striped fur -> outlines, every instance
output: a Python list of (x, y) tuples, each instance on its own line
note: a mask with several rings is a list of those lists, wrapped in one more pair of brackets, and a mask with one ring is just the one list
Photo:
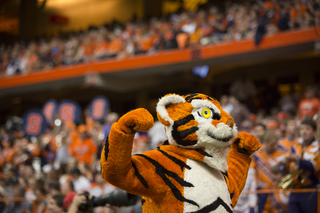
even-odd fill
[[(173, 212), (177, 213), (184, 212), (232, 212), (232, 208), (236, 203), (241, 191), (244, 186), (249, 165), (251, 160), (250, 155), (259, 148), (259, 143), (252, 135), (245, 133), (238, 134), (232, 118), (223, 111), (218, 101), (208, 96), (201, 94), (190, 94), (182, 96), (175, 94), (170, 94), (161, 98), (157, 106), (158, 119), (165, 126), (168, 138), (168, 142), (154, 150), (137, 155), (131, 156), (132, 145), (135, 131), (147, 131), (153, 124), (152, 116), (144, 109), (134, 110), (121, 117), (117, 123), (113, 124), (101, 157), (102, 175), (106, 181), (133, 194), (143, 195), (143, 212), (159, 213), (164, 212)], [(222, 148), (231, 144), (231, 149), (227, 160), (221, 153)], [(231, 142), (236, 135), (235, 143)]]

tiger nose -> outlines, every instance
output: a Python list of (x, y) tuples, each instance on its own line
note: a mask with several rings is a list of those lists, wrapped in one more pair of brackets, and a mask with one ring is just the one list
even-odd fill
[(232, 119), (228, 118), (227, 123), (226, 121), (226, 125), (227, 125), (231, 128), (233, 128), (234, 122)]

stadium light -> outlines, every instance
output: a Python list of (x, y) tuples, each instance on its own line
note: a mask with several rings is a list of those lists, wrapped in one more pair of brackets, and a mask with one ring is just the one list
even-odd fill
[(60, 126), (61, 124), (61, 120), (60, 119), (56, 119), (54, 122), (55, 126)]

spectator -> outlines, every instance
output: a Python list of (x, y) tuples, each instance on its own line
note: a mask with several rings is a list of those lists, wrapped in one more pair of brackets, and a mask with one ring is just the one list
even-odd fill
[[(89, 191), (90, 195), (97, 197), (108, 194), (115, 190), (117, 188), (106, 182), (105, 181), (102, 177), (100, 173), (96, 173), (95, 176), (95, 180), (93, 184), (91, 186)], [(94, 212), (98, 213), (103, 212), (104, 207), (99, 207), (94, 209)]]
[(87, 130), (86, 129), (85, 125), (80, 125), (79, 127), (80, 137), (79, 139), (72, 143), (71, 147), (70, 148), (72, 157), (73, 156), (75, 156), (79, 163), (80, 162), (84, 162), (91, 166), (95, 161), (96, 159), (97, 148), (95, 143), (92, 140)]
[(97, 60), (102, 60), (107, 58), (108, 54), (108, 44), (105, 40), (101, 34), (99, 35), (98, 35), (97, 39), (96, 43), (97, 42), (93, 51), (94, 58)]
[(277, 23), (277, 25), (279, 29), (279, 30), (284, 31), (289, 30), (290, 28), (289, 24), (290, 20), (290, 3), (288, 2), (286, 2), (281, 8), (279, 13), (280, 17)]
[(308, 86), (306, 89), (305, 94), (305, 99), (302, 99), (299, 104), (298, 112), (299, 114), (298, 116), (300, 120), (303, 120), (307, 118), (311, 119), (316, 114), (320, 111), (320, 101), (318, 97), (316, 97), (316, 88), (312, 86)]
[(58, 181), (50, 181), (48, 184), (48, 191), (52, 196), (60, 194), (60, 185)]
[(62, 132), (60, 133), (61, 137), (61, 145), (57, 150), (54, 164), (54, 168), (57, 169), (61, 168), (64, 169), (68, 163), (69, 159), (69, 146), (67, 140), (71, 140), (70, 136), (69, 138), (66, 132)]
[(61, 186), (61, 193), (67, 195), (74, 192), (74, 186), (72, 181), (70, 180), (65, 181), (63, 184), (59, 185)]
[(18, 50), (13, 50), (11, 56), (11, 60), (10, 60), (6, 69), (6, 75), (8, 75), (8, 76), (17, 74), (21, 73), (21, 61), (19, 57), (19, 53)]
[(242, 103), (248, 103), (249, 99), (255, 96), (256, 94), (256, 88), (253, 82), (245, 76), (243, 76), (237, 80), (231, 85), (230, 90), (230, 94), (240, 101)]
[(36, 181), (35, 177), (33, 177), (28, 179), (27, 178), (27, 183), (28, 185), (26, 191), (26, 199), (31, 200), (37, 199), (36, 198), (36, 197), (34, 193), (34, 191), (36, 187)]
[(108, 57), (113, 58), (117, 56), (117, 54), (121, 52), (123, 48), (121, 40), (119, 35), (111, 34), (109, 34), (110, 39), (111, 41), (109, 45), (108, 52)]
[[(257, 196), (255, 193), (252, 193), (248, 194), (241, 194), (239, 197), (237, 204), (234, 209), (234, 213), (248, 213), (254, 211), (254, 210), (257, 205)], [(249, 191), (251, 190), (252, 191), (256, 190), (256, 183), (257, 185), (255, 178), (255, 171), (253, 168), (249, 168), (248, 174), (245, 186), (243, 190)]]
[(214, 42), (219, 42), (223, 40), (223, 35), (226, 31), (228, 25), (228, 21), (226, 20), (224, 15), (222, 12), (222, 11), (217, 10), (217, 12), (214, 12), (213, 16), (210, 21), (210, 18), (209, 20), (209, 24), (212, 26), (213, 32), (211, 36)]
[(110, 112), (112, 113), (108, 113), (106, 116), (106, 122), (103, 127), (103, 129), (105, 136), (105, 140), (109, 134), (111, 126), (114, 122), (118, 121), (119, 117), (119, 115), (115, 112)]
[(3, 140), (2, 142), (3, 148), (3, 152), (5, 161), (9, 163), (12, 163), (15, 156), (15, 151), (13, 147), (12, 146), (13, 144), (7, 140)]
[(65, 195), (65, 197), (63, 203), (64, 209), (67, 210), (72, 201), (74, 197), (75, 195), (76, 197), (76, 192), (74, 190), (74, 185), (72, 181), (70, 180), (65, 181), (62, 185), (61, 183), (61, 193)]
[(230, 97), (230, 102), (234, 107), (230, 114), (233, 118), (236, 125), (240, 126), (241, 125), (243, 121), (250, 119), (250, 112), (246, 106), (238, 101), (235, 97)]
[[(268, 131), (272, 131), (274, 132), (278, 130), (280, 130), (280, 126), (278, 121), (275, 119), (269, 119), (271, 120), (267, 121), (266, 128)], [(280, 136), (279, 134), (279, 138), (282, 138), (281, 134)]]
[[(283, 159), (285, 158), (286, 153), (283, 149), (279, 149), (278, 144), (278, 138), (276, 134), (272, 132), (266, 132), (263, 137), (263, 141), (264, 147), (257, 152), (253, 154), (252, 168), (254, 168), (257, 180), (257, 185), (258, 189), (269, 189), (278, 188), (277, 184), (280, 180), (281, 174), (272, 174), (272, 168)], [(288, 212), (288, 192), (278, 192), (280, 193), (268, 194), (258, 194), (258, 212), (272, 212), (272, 209), (278, 212)]]
[(25, 173), (25, 177), (27, 180), (34, 177), (35, 176), (35, 172), (34, 168), (30, 165), (26, 165), (25, 168), (24, 173), (25, 171), (24, 175)]
[(90, 191), (89, 189), (90, 194), (97, 197), (102, 195), (107, 194), (111, 192), (117, 188), (115, 187), (110, 184), (106, 182), (105, 182), (100, 173), (96, 173), (94, 182), (91, 186)]
[(62, 47), (61, 41), (57, 38), (53, 38), (50, 43), (50, 53), (54, 63), (56, 65), (61, 63), (61, 54), (62, 50), (61, 45)]
[(78, 168), (78, 162), (76, 158), (71, 156), (69, 159), (68, 165), (67, 165), (66, 169), (66, 173), (62, 175), (59, 179), (59, 183), (62, 184), (66, 182), (67, 180), (71, 180), (72, 178), (71, 174), (69, 173), (73, 170), (77, 168)]
[[(18, 200), (16, 201), (10, 202), (8, 206), (8, 212), (21, 213), (31, 212), (32, 208), (32, 206), (29, 202), (22, 200)], [(17, 199), (21, 198), (20, 199), (25, 197), (25, 188), (24, 188), (20, 186), (16, 186), (13, 190), (13, 197)]]
[(5, 168), (4, 169), (4, 179), (6, 183), (5, 189), (6, 193), (9, 197), (13, 197), (13, 189), (17, 186), (19, 182), (18, 181), (18, 176), (16, 170), (13, 166), (12, 164), (7, 164)]
[(81, 174), (80, 170), (76, 168), (71, 171), (71, 173), (73, 180), (74, 188), (75, 192), (80, 193), (89, 190), (91, 185), (89, 180)]
[(150, 139), (150, 148), (153, 149), (154, 149), (162, 144), (167, 138), (164, 127), (163, 126), (158, 120), (156, 120), (153, 126), (148, 132), (148, 136)]
[(296, 111), (300, 100), (300, 98), (299, 94), (294, 91), (294, 89), (293, 85), (290, 85), (290, 90), (287, 95), (283, 96), (279, 101), (279, 103), (281, 111), (288, 112), (292, 111)]
[(63, 213), (65, 212), (63, 206), (63, 201), (65, 197), (65, 195), (61, 194), (55, 194), (57, 195), (53, 195), (48, 198), (48, 212), (51, 213)]
[(68, 210), (73, 201), (74, 197), (78, 194), (75, 193), (71, 193), (73, 194), (70, 194), (66, 196), (65, 197), (63, 202), (63, 206), (65, 210)]
[(85, 177), (91, 182), (94, 181), (94, 175), (92, 171), (93, 170), (96, 168), (91, 168), (87, 163), (81, 162), (80, 162), (78, 167), (80, 171), (83, 175)]
[(34, 193), (35, 191), (36, 201), (36, 212), (38, 213), (42, 213), (46, 210), (47, 206), (47, 203), (45, 199), (44, 199), (47, 194), (47, 192), (44, 187), (44, 183), (40, 184), (35, 188)]
[(238, 130), (242, 132), (245, 132), (252, 133), (253, 122), (251, 120), (247, 119), (248, 120), (244, 120), (240, 126)]
[(226, 113), (230, 114), (234, 107), (231, 103), (230, 104), (229, 97), (226, 95), (222, 95), (220, 99), (220, 103), (222, 108)]
[(83, 194), (80, 194), (76, 195), (73, 199), (71, 204), (68, 209), (68, 213), (77, 213), (78, 211), (78, 209), (81, 204), (85, 204), (87, 201), (86, 196)]
[(75, 37), (71, 37), (65, 44), (64, 49), (62, 55), (62, 65), (70, 65), (75, 63), (76, 62), (75, 57), (78, 46), (78, 41)]
[(149, 151), (150, 149), (149, 144), (149, 140), (148, 136), (144, 135), (138, 135), (134, 140), (132, 153), (133, 155), (136, 154), (141, 154), (142, 152)]
[(285, 138), (279, 141), (279, 145), (285, 149), (289, 152), (290, 152), (291, 148), (292, 145), (297, 143), (298, 141), (298, 133), (297, 135), (298, 129), (296, 120), (292, 120), (294, 119), (290, 120), (287, 120), (285, 123), (285, 130), (286, 134)]
[[(302, 122), (300, 128), (300, 133), (301, 139), (291, 147), (291, 153), (280, 163), (278, 168), (281, 172), (285, 172), (289, 167), (289, 164), (293, 168), (290, 170), (295, 169), (302, 171), (301, 176), (294, 180), (293, 188), (312, 188), (316, 189), (319, 183), (319, 179), (318, 175), (320, 166), (320, 158), (319, 151), (320, 145), (319, 141), (315, 140), (316, 131), (317, 127), (316, 123), (312, 119), (307, 119)], [(317, 194), (310, 192), (308, 193), (291, 193), (289, 200), (289, 212), (310, 213), (317, 213)], [(303, 180), (305, 181), (298, 181)]]

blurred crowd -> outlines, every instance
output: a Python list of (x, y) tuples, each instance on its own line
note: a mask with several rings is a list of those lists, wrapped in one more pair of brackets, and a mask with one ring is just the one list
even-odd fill
[[(27, 200), (12, 202), (0, 202), (0, 212), (17, 213), (24, 212), (35, 212), (39, 213), (50, 212), (78, 212), (78, 208), (81, 203), (87, 202), (87, 198), (82, 196), (85, 191), (91, 196), (98, 197), (113, 192), (116, 188), (104, 181), (100, 173), (100, 160), (101, 152), (104, 146), (105, 140), (110, 130), (111, 125), (118, 120), (119, 116), (114, 112), (110, 112), (106, 117), (105, 122), (95, 122), (87, 116), (85, 124), (76, 125), (68, 122), (56, 125), (54, 121), (49, 129), (44, 133), (38, 137), (26, 137), (21, 129), (21, 124), (17, 118), (13, 118), (5, 127), (0, 127), (0, 198), (26, 198)], [(159, 124), (156, 124), (150, 133), (137, 133), (134, 141), (134, 145), (132, 154), (138, 154), (156, 147), (158, 144), (166, 139), (165, 133), (163, 128), (159, 129)], [(134, 207), (123, 208), (117, 209), (117, 212), (133, 212)], [(95, 208), (94, 212), (105, 212), (103, 208)], [(85, 207), (83, 212), (90, 212)], [(71, 204), (76, 205), (77, 208), (72, 208)], [(36, 205), (36, 211), (33, 207), (32, 203)], [(110, 212), (116, 211), (110, 207)]]
[(256, 46), (260, 43), (264, 35), (272, 35), (280, 31), (312, 27), (316, 25), (316, 20), (320, 20), (320, 13), (319, 0), (268, 0), (266, 1), (244, 1), (240, 4), (227, 2), (224, 8), (208, 5), (200, 6), (199, 11), (180, 11), (167, 17), (153, 18), (147, 21), (132, 21), (123, 25), (117, 24), (91, 29), (85, 32), (80, 32), (53, 38), (27, 42), (18, 42), (10, 46), (2, 44), (0, 48), (0, 76), (8, 76), (51, 69), (56, 67), (112, 58), (120, 59), (143, 53), (151, 54), (160, 51), (178, 48), (182, 49), (194, 45), (204, 45), (213, 44), (225, 41), (235, 41), (243, 39), (254, 39)]
[[(96, 122), (87, 116), (84, 123), (79, 125), (72, 123), (53, 122), (46, 132), (38, 137), (26, 137), (21, 129), (19, 118), (13, 118), (0, 128), (0, 198), (11, 198), (17, 200), (5, 201), (0, 201), (0, 213), (5, 212), (33, 212), (42, 213), (77, 212), (81, 203), (86, 203), (87, 199), (82, 193), (87, 192), (92, 196), (99, 197), (113, 192), (116, 188), (103, 180), (100, 173), (100, 157), (104, 142), (110, 130), (111, 125), (118, 120), (119, 116), (116, 112), (109, 112), (103, 122)], [(250, 111), (250, 97), (255, 95), (254, 84), (242, 79), (234, 83), (230, 88), (230, 96), (223, 95), (220, 100), (222, 108), (233, 117), (240, 133), (242, 131), (253, 133), (262, 144), (261, 150), (254, 155), (245, 190), (266, 189), (279, 188), (279, 181), (285, 172), (277, 168), (282, 163), (290, 163), (291, 146), (306, 137), (302, 128), (308, 118), (307, 125), (312, 126), (312, 141), (319, 140), (320, 132), (320, 106), (319, 91), (316, 86), (308, 86), (302, 95), (290, 92), (286, 95), (279, 98), (278, 105), (274, 101), (270, 111), (260, 110), (256, 113)], [(258, 205), (261, 210), (269, 208), (270, 212), (287, 212), (288, 206), (288, 199), (283, 201), (283, 197), (289, 198), (288, 194), (281, 195), (275, 194), (275, 201), (264, 194), (249, 194), (242, 194), (234, 211), (244, 213)], [(154, 126), (148, 133), (138, 132), (135, 137), (132, 154), (138, 154), (155, 148), (167, 139), (161, 122), (156, 121)], [(137, 205), (126, 207), (116, 207), (110, 206), (106, 209), (102, 207), (95, 208), (93, 212), (141, 212), (141, 206), (137, 200)], [(239, 84), (246, 89), (242, 92), (235, 89)], [(228, 155), (228, 146), (224, 154)], [(311, 143), (318, 146), (319, 142)], [(275, 207), (279, 202), (281, 207)], [(316, 182), (319, 183), (319, 175)]]
[[(315, 213), (319, 211), (316, 190), (320, 182), (320, 98), (319, 91), (316, 86), (307, 86), (301, 97), (291, 86), (287, 94), (282, 96), (269, 84), (269, 94), (265, 94), (266, 103), (254, 114), (250, 112), (250, 108), (251, 102), (250, 97), (255, 97), (256, 90), (254, 84), (249, 80), (244, 77), (233, 83), (230, 89), (230, 93), (234, 95), (230, 97), (226, 96), (222, 96), (221, 100), (222, 108), (230, 114), (238, 125), (239, 131), (248, 132), (256, 136), (262, 145), (260, 149), (252, 155), (252, 160), (244, 191), (262, 190), (262, 192), (257, 194), (253, 193), (240, 195), (237, 205), (234, 210), (237, 213), (251, 212), (268, 213)], [(293, 189), (314, 189), (314, 192), (304, 193), (291, 193), (282, 189)], [(267, 105), (268, 101), (279, 104), (273, 104)], [(271, 194), (270, 190), (275, 190)]]

